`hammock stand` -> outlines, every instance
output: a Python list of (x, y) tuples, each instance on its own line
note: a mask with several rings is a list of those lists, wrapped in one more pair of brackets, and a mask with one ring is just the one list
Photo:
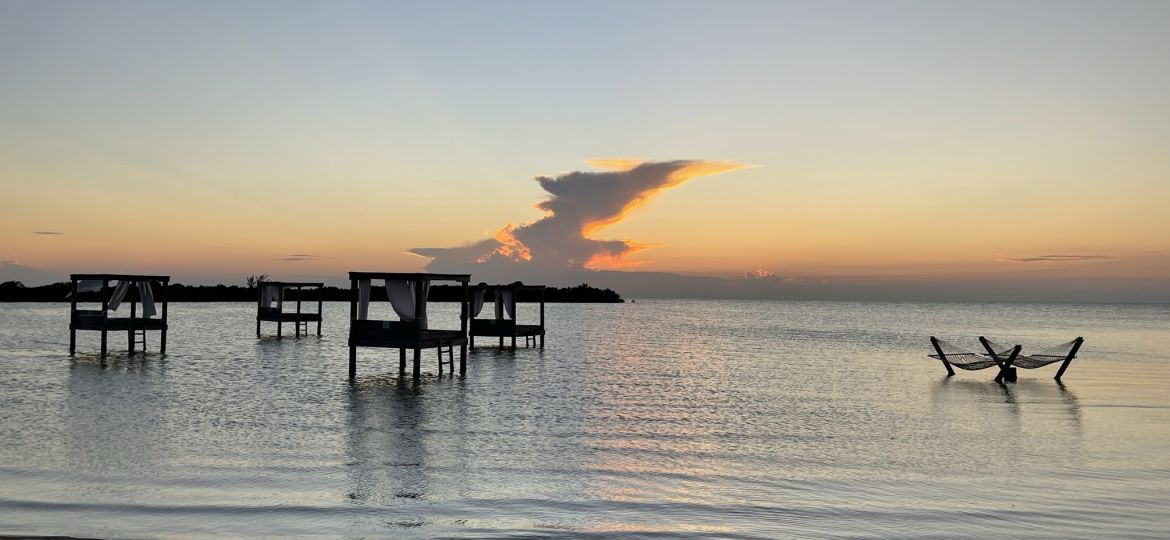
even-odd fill
[[(1003, 361), (1000, 373), (996, 378), (997, 383), (1006, 378), (1010, 381), (1015, 381), (1014, 369), (1017, 367), (1027, 369), (1036, 369), (1061, 361), (1061, 365), (1053, 379), (1059, 381), (1078, 352), (1084, 341), (1084, 337), (1078, 337), (1073, 340), (1039, 352), (1035, 354), (1021, 355)], [(990, 356), (997, 359), (1003, 356), (1004, 347), (995, 343), (980, 335), (979, 340)]]
[[(937, 354), (932, 354), (927, 356), (940, 360), (948, 372), (948, 376), (955, 376), (954, 367), (971, 371), (984, 369), (994, 366), (1000, 366), (1002, 371), (1004, 361), (998, 357), (981, 354), (964, 350), (932, 336), (930, 341)], [(1013, 359), (1019, 354), (1021, 347), (1017, 346), (1003, 353)]]

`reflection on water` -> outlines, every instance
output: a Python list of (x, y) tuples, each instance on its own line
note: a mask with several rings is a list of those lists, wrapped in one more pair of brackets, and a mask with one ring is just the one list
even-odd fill
[[(432, 363), (420, 381), (397, 378), (397, 352), (371, 350), (359, 356), (359, 380), (348, 383), (344, 325), (348, 304), (326, 304), (324, 337), (255, 340), (251, 304), (174, 304), (168, 356), (67, 357), (67, 309), (53, 305), (0, 305), (0, 534), (59, 534), (102, 537), (344, 536), (348, 537), (679, 536), (749, 538), (849, 536), (1094, 537), (1161, 535), (1169, 517), (1170, 369), (1166, 306), (1077, 306), (872, 303), (647, 301), (623, 306), (549, 305), (546, 349), (479, 349), (470, 356), (466, 378), (437, 377)], [(1060, 343), (1073, 330), (1090, 338), (1062, 386), (1051, 382), (1051, 370), (1021, 371), (1019, 383), (995, 385), (985, 371), (942, 378), (937, 362), (926, 358), (926, 335), (1002, 335), (1030, 343)], [(457, 324), (457, 309), (438, 304), (435, 324)]]

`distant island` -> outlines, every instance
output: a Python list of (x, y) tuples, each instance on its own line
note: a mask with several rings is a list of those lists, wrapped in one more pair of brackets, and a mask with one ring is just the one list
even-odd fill
[[(172, 283), (168, 286), (168, 302), (257, 302), (257, 293), (254, 280), (250, 280), (251, 286), (222, 285), (206, 286), (194, 286)], [(34, 287), (27, 287), (19, 281), (0, 282), (0, 302), (67, 302), (71, 286), (69, 281)], [(601, 289), (582, 284), (572, 287), (548, 287), (545, 292), (545, 300), (550, 303), (623, 303), (624, 299), (616, 292), (610, 289)], [(429, 300), (435, 302), (456, 302), (460, 300), (461, 286), (435, 285), (430, 288)], [(351, 298), (349, 288), (325, 287), (320, 290), (321, 298), (326, 301), (347, 301)], [(371, 287), (371, 295), (373, 300), (387, 300), (383, 287)], [(83, 293), (78, 297), (82, 301), (97, 301), (97, 293)], [(318, 299), (316, 291), (305, 291), (305, 299)], [(522, 291), (518, 300), (537, 300), (529, 297), (530, 293)], [(289, 291), (286, 295), (286, 300), (295, 300), (295, 291)], [(492, 300), (489, 292), (486, 300)]]

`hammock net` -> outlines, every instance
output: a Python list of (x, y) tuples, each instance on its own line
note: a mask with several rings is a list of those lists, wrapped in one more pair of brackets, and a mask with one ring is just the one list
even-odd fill
[[(942, 352), (945, 356), (945, 360), (954, 367), (966, 370), (978, 370), (987, 368), (996, 365), (996, 361), (988, 356), (970, 351), (964, 348), (937, 338), (937, 343)], [(936, 354), (929, 354), (930, 357), (940, 360), (944, 360), (943, 356)]]
[[(1071, 352), (1078, 340), (1074, 339), (1067, 342), (1045, 349), (1033, 354), (1021, 354), (1013, 361), (1012, 366), (1027, 369), (1034, 369), (1065, 360)], [(1000, 345), (988, 339), (988, 342), (1000, 357), (1002, 359), (1006, 359), (1010, 354), (1011, 348)], [(1007, 353), (999, 352), (1004, 350), (1008, 351)]]

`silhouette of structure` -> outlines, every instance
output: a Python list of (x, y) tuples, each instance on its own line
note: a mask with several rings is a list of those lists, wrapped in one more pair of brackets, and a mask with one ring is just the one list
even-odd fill
[[(127, 333), (128, 352), (131, 356), (135, 354), (137, 345), (141, 345), (144, 353), (146, 346), (146, 330), (160, 331), (160, 354), (166, 353), (167, 314), (167, 292), (170, 276), (133, 275), (127, 274), (71, 274), (71, 300), (69, 354), (73, 355), (76, 351), (76, 332), (80, 330), (101, 331), (100, 353), (103, 358), (108, 354), (108, 333), (112, 331)], [(78, 308), (80, 293), (97, 292), (101, 305), (99, 310), (86, 310)], [(115, 311), (127, 300), (130, 304), (128, 317), (112, 317), (110, 312)], [(153, 284), (160, 284), (161, 318), (153, 318), (157, 313)], [(142, 303), (142, 314), (138, 313), (137, 303)]]
[[(298, 282), (262, 281), (257, 284), (257, 305), (256, 332), (257, 338), (261, 337), (261, 321), (277, 322), (277, 338), (282, 337), (282, 327), (284, 322), (292, 322), (295, 326), (295, 336), (299, 338), (302, 326), (307, 337), (309, 322), (316, 322), (316, 335), (321, 336), (322, 310), (323, 294), (321, 293), (324, 283)], [(303, 292), (306, 288), (314, 291), (317, 302), (317, 309), (316, 313), (302, 311)], [(285, 291), (291, 289), (295, 291), (295, 312), (283, 312)]]
[[(943, 367), (947, 368), (947, 376), (955, 376), (955, 367), (969, 371), (975, 371), (993, 366), (999, 366), (1001, 372), (1005, 371), (1004, 361), (995, 355), (991, 356), (968, 351), (963, 348), (954, 345), (930, 335), (930, 345), (935, 347), (936, 354), (927, 354), (932, 358), (937, 359), (943, 362)], [(1018, 344), (1016, 347), (1007, 349), (1002, 354), (1013, 361), (1019, 353), (1021, 348)], [(996, 382), (1002, 381), (1002, 376), (997, 376)]]
[[(472, 288), (471, 295), (470, 346), (474, 349), (476, 336), (499, 337), (499, 347), (503, 349), (505, 336), (511, 338), (511, 348), (515, 350), (517, 337), (525, 337), (525, 347), (537, 345), (543, 349), (545, 333), (545, 286), (537, 285), (524, 285), (520, 283), (508, 285), (489, 285), (482, 283)], [(517, 321), (519, 315), (515, 304), (522, 300), (539, 301), (539, 325), (519, 325)], [(476, 319), (482, 310), (485, 296), (488, 291), (492, 292), (494, 302), (493, 319)]]
[[(413, 376), (417, 379), (420, 375), (420, 349), (431, 348), (438, 350), (439, 374), (442, 375), (444, 347), (448, 358), (447, 365), (453, 370), (453, 346), (460, 346), (460, 375), (466, 372), (468, 301), (469, 274), (349, 272), (351, 287), (350, 306), (349, 359), (349, 379), (356, 379), (356, 347), (399, 348), (399, 374), (404, 375), (407, 349), (413, 350)], [(459, 330), (440, 330), (428, 328), (427, 320), (427, 303), (430, 284), (434, 281), (453, 281), (461, 284), (462, 288)], [(369, 320), (368, 315), (372, 280), (384, 280), (386, 294), (399, 320)]]
[[(988, 355), (1000, 361), (1000, 372), (996, 379), (997, 383), (1005, 379), (1015, 381), (1015, 368), (1035, 369), (1059, 362), (1063, 362), (1055, 375), (1054, 378), (1058, 383), (1083, 343), (1084, 337), (1079, 337), (1051, 348), (1043, 350), (1038, 353), (1025, 355), (1012, 354), (1010, 358), (1003, 359), (1004, 353), (1008, 348), (997, 344), (980, 335), (979, 340), (987, 351)], [(1016, 344), (1014, 351), (1019, 352), (1020, 346)]]

